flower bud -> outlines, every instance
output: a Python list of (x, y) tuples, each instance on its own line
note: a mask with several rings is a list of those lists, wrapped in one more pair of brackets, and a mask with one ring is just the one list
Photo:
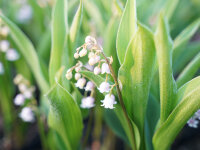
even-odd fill
[(9, 28), (7, 26), (3, 26), (0, 30), (0, 34), (5, 37), (7, 36), (9, 32)]
[(29, 107), (24, 107), (19, 115), (22, 120), (26, 122), (34, 122), (35, 119), (34, 116), (32, 109)]
[(197, 128), (198, 126), (199, 121), (195, 118), (190, 118), (187, 122), (188, 126), (190, 127)]
[(9, 48), (10, 44), (7, 40), (4, 40), (0, 41), (0, 49), (2, 52), (6, 52)]
[(71, 69), (69, 69), (66, 74), (65, 76), (69, 81), (72, 77), (72, 73)]
[(74, 54), (74, 58), (77, 59), (79, 58), (79, 54), (77, 52)]
[(83, 108), (91, 108), (95, 106), (94, 102), (95, 100), (93, 97), (89, 96), (90, 97), (83, 98), (81, 101), (81, 105), (79, 105)]
[(105, 73), (110, 74), (110, 72), (109, 65), (107, 63), (103, 63), (101, 69), (101, 73), (104, 74)]
[(84, 47), (80, 52), (79, 54), (81, 58), (82, 57), (85, 56), (87, 53), (87, 51)]
[(26, 90), (23, 94), (25, 98), (30, 99), (32, 96), (32, 92), (30, 90)]
[(20, 92), (22, 92), (22, 93), (26, 91), (27, 90), (27, 86), (23, 83), (20, 83), (18, 86)]
[(89, 52), (88, 57), (89, 58), (91, 58), (95, 56), (94, 52)]
[(76, 81), (77, 80), (81, 78), (81, 74), (80, 73), (76, 73), (75, 76)]
[(80, 78), (79, 80), (78, 78), (77, 84), (76, 82), (75, 86), (81, 89), (83, 89), (84, 85), (85, 87), (86, 79), (84, 78)]
[(20, 106), (24, 104), (25, 98), (23, 94), (17, 94), (14, 100), (14, 104), (18, 106)]
[(9, 61), (15, 61), (19, 59), (19, 55), (15, 49), (10, 49), (6, 51), (6, 59)]
[(85, 43), (88, 44), (96, 44), (97, 43), (96, 39), (90, 36), (87, 36), (85, 39)]
[(93, 90), (95, 86), (93, 82), (89, 81), (88, 81), (85, 88), (85, 91), (92, 91)]
[(101, 70), (100, 67), (96, 66), (94, 69), (94, 74), (96, 75), (100, 74)]
[(91, 57), (88, 62), (89, 65), (92, 66), (96, 64), (96, 61), (94, 57)]
[(97, 89), (102, 93), (107, 92), (107, 94), (110, 90), (110, 84), (106, 82), (102, 82), (99, 88)]
[(75, 68), (75, 71), (78, 72), (81, 70), (81, 66), (80, 68), (79, 66)]

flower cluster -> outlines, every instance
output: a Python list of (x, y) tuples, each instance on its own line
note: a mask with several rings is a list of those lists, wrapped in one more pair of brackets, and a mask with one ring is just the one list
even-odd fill
[(77, 64), (69, 69), (68, 69), (66, 73), (66, 77), (68, 80), (72, 79), (73, 75), (73, 69), (76, 72), (74, 76), (75, 80), (77, 80), (77, 82), (75, 86), (81, 89), (85, 89), (85, 91), (91, 91), (91, 95), (88, 97), (84, 97), (82, 100), (81, 107), (84, 108), (90, 108), (95, 106), (94, 103), (95, 101), (93, 95), (95, 84), (90, 81), (87, 82), (86, 78), (81, 75), (80, 72), (84, 67), (87, 70), (91, 71), (96, 75), (103, 74), (101, 75), (106, 74), (106, 80), (100, 84), (100, 85), (97, 89), (102, 93), (107, 93), (104, 99), (104, 100), (101, 101), (103, 106), (106, 108), (113, 109), (114, 107), (113, 105), (117, 103), (115, 100), (115, 96), (112, 94), (112, 90), (115, 86), (115, 83), (114, 85), (110, 85), (108, 81), (108, 75), (111, 74), (110, 67), (113, 61), (112, 57), (107, 57), (104, 55), (102, 47), (97, 43), (96, 39), (88, 35), (85, 39), (85, 43), (81, 46), (76, 49), (76, 53), (74, 54), (74, 58), (77, 59), (83, 57), (87, 55), (88, 57), (88, 61), (86, 65), (82, 65), (84, 64), (79, 60)]
[[(6, 40), (9, 33), (9, 28), (2, 23), (0, 19), (0, 52), (4, 54), (6, 59), (9, 61), (15, 61), (19, 59), (19, 55), (17, 51), (14, 49), (10, 47), (10, 44), (8, 40)], [(0, 75), (4, 73), (4, 67), (2, 62), (0, 62)]]
[(198, 126), (198, 125), (200, 118), (200, 108), (194, 115), (194, 116), (190, 118), (187, 122), (188, 126), (190, 127), (197, 128)]
[(34, 99), (33, 96), (34, 90), (35, 92), (35, 87), (30, 85), (29, 81), (25, 79), (22, 75), (18, 74), (20, 75), (17, 75), (14, 79), (14, 83), (18, 86), (19, 92), (14, 99), (14, 104), (18, 106), (22, 106), (23, 107), (21, 113), (19, 114), (20, 118), (26, 122), (33, 122), (35, 120), (33, 111), (31, 107), (24, 106), (26, 101), (30, 102)]

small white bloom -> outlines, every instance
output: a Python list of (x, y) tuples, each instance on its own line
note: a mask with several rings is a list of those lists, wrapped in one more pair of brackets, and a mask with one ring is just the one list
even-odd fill
[(111, 109), (116, 108), (112, 106), (115, 104), (117, 104), (117, 102), (115, 100), (115, 96), (112, 94), (113, 95), (107, 94), (104, 99), (105, 100), (100, 101), (104, 104), (100, 105), (105, 107), (103, 108), (107, 108)]
[(16, 17), (19, 22), (21, 23), (25, 23), (31, 19), (32, 17), (33, 11), (30, 5), (25, 4), (25, 5), (22, 6), (19, 10), (16, 15), (18, 15)]
[(94, 52), (89, 52), (88, 57), (89, 58), (91, 58), (95, 56)]
[(92, 66), (94, 65), (100, 61), (100, 56), (96, 55), (92, 56), (94, 57), (89, 58), (88, 64)]
[(94, 74), (96, 75), (100, 74), (101, 70), (100, 67), (96, 66), (94, 69)]
[(74, 54), (74, 58), (77, 59), (79, 58), (79, 54), (77, 52)]
[(19, 115), (19, 116), (23, 121), (28, 122), (34, 122), (35, 120), (33, 112), (31, 108), (29, 107), (24, 107)]
[(76, 72), (79, 72), (81, 69), (80, 65), (79, 67), (78, 65), (75, 69)]
[(195, 128), (199, 127), (197, 126), (199, 121), (194, 118), (190, 118), (187, 122), (188, 126)]
[(0, 75), (4, 74), (4, 67), (2, 63), (0, 61)]
[(88, 70), (92, 72), (94, 70), (94, 66), (92, 66), (87, 63), (87, 64), (83, 66)]
[(83, 108), (91, 108), (95, 106), (94, 102), (95, 100), (93, 97), (89, 96), (90, 97), (83, 98), (81, 102), (81, 105), (79, 105)]
[(30, 99), (32, 96), (32, 92), (30, 90), (26, 90), (23, 94), (25, 98)]
[(101, 69), (101, 74), (108, 73), (106, 74), (110, 74), (110, 72), (109, 65), (107, 63), (103, 63)]
[(23, 94), (17, 94), (15, 98), (14, 99), (14, 104), (18, 106), (20, 106), (24, 104), (25, 98)]
[(20, 92), (22, 92), (22, 93), (26, 91), (27, 90), (27, 86), (23, 83), (20, 83), (18, 86)]
[(93, 90), (95, 86), (93, 82), (89, 81), (88, 81), (85, 88), (85, 91), (92, 91)]
[(200, 109), (195, 113), (195, 117), (199, 119), (200, 121)]
[(7, 40), (4, 40), (0, 41), (0, 49), (2, 52), (6, 52), (9, 48), (10, 44)]
[(75, 76), (76, 81), (77, 80), (81, 78), (81, 74), (80, 73), (76, 73)]
[(14, 79), (14, 83), (17, 85), (18, 84), (23, 80), (23, 76), (20, 74), (18, 74)]
[(84, 78), (80, 78), (79, 80), (78, 78), (77, 84), (76, 82), (75, 86), (81, 89), (83, 89), (84, 85), (85, 87), (86, 79)]
[(17, 51), (14, 49), (9, 49), (8, 51), (7, 49), (6, 55), (6, 59), (10, 61), (15, 61), (19, 59), (19, 55)]
[(84, 47), (80, 52), (79, 54), (81, 58), (82, 57), (85, 56), (87, 53), (87, 51)]
[(95, 56), (96, 63), (100, 61), (100, 56), (96, 55)]
[(7, 36), (9, 32), (9, 28), (6, 26), (4, 26), (0, 28), (0, 34), (5, 37)]
[(70, 68), (68, 71), (67, 69), (67, 72), (65, 76), (69, 81), (72, 77), (72, 72)]
[(110, 90), (110, 84), (107, 82), (102, 82), (99, 88), (97, 89), (102, 93), (111, 91)]
[(85, 39), (85, 43), (88, 44), (96, 44), (97, 42), (95, 38), (91, 36), (87, 36)]

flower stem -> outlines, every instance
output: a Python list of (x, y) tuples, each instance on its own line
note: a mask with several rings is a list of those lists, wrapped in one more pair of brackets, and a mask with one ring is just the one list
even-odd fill
[(111, 74), (114, 80), (116, 86), (117, 92), (117, 93), (119, 100), (121, 106), (125, 117), (127, 121), (129, 129), (131, 132), (132, 146), (134, 147), (131, 147), (135, 150), (136, 150), (136, 144), (134, 134), (132, 125), (131, 121), (128, 116), (128, 113), (127, 112), (123, 101), (121, 92), (119, 86), (118, 81), (113, 69), (111, 64), (110, 63), (109, 59), (107, 58), (103, 52), (102, 50), (102, 54), (106, 61), (109, 66), (109, 68), (111, 72)]

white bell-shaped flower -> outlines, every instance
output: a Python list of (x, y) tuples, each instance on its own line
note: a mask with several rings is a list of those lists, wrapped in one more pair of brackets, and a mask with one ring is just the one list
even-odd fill
[(95, 56), (95, 53), (93, 52), (89, 52), (88, 57), (89, 58), (91, 58)]
[(19, 55), (17, 51), (14, 49), (10, 49), (6, 51), (6, 59), (9, 61), (15, 61), (19, 59)]
[(198, 126), (199, 121), (194, 118), (190, 118), (187, 122), (188, 126), (190, 127), (197, 128)]
[(112, 94), (113, 95), (107, 94), (104, 99), (104, 100), (101, 101), (102, 103), (101, 107), (102, 105), (104, 108), (108, 108), (111, 109), (115, 108), (113, 105), (118, 103), (115, 101), (115, 96)]
[(81, 78), (81, 74), (80, 73), (76, 73), (75, 76), (75, 80), (77, 80)]
[(100, 74), (101, 70), (101, 68), (97, 66), (94, 68), (94, 74), (96, 75)]
[(79, 58), (79, 54), (77, 52), (74, 54), (74, 58), (77, 59)]
[(3, 41), (0, 41), (0, 49), (2, 52), (6, 52), (9, 48), (10, 44), (9, 41), (5, 40), (1, 40)]
[(24, 107), (19, 115), (19, 116), (23, 121), (28, 122), (34, 122), (35, 121), (34, 114), (31, 108), (29, 107)]
[(28, 90), (26, 90), (23, 94), (25, 98), (30, 99), (32, 96), (32, 90), (31, 92), (28, 88)]
[(23, 94), (17, 94), (15, 98), (14, 99), (14, 104), (18, 106), (20, 106), (24, 104), (25, 100), (25, 98)]
[(72, 73), (71, 69), (68, 69), (66, 74), (65, 76), (69, 81), (72, 77)]
[(23, 93), (29, 88), (23, 83), (20, 83), (18, 86), (20, 92)]
[(81, 89), (83, 89), (86, 83), (86, 79), (85, 78), (82, 78), (78, 79), (77, 84), (76, 82), (75, 86)]
[(110, 84), (107, 82), (102, 82), (99, 88), (97, 89), (102, 93), (107, 92), (107, 94), (110, 90)]
[(92, 72), (94, 70), (94, 66), (92, 66), (87, 63), (87, 64), (83, 66), (88, 70)]
[(32, 7), (30, 5), (26, 4), (22, 5), (22, 6), (19, 10), (16, 15), (17, 20), (21, 23), (25, 23), (29, 21), (32, 17), (33, 13)]
[(79, 55), (80, 57), (84, 57), (87, 53), (87, 51), (84, 47), (80, 52)]
[(0, 75), (4, 74), (4, 67), (2, 63), (0, 61)]
[(107, 63), (103, 63), (101, 69), (101, 74), (108, 73), (106, 74), (110, 74), (110, 72), (109, 65)]
[(195, 113), (195, 117), (199, 119), (200, 121), (200, 109)]
[(92, 56), (94, 57), (89, 58), (88, 64), (92, 66), (94, 65), (100, 61), (100, 56), (96, 55)]
[(95, 86), (93, 82), (89, 81), (88, 81), (85, 88), (85, 91), (92, 91), (93, 90)]
[(89, 96), (90, 97), (86, 97), (81, 100), (81, 106), (80, 104), (81, 108), (91, 108), (95, 106), (94, 101), (95, 103), (95, 99), (93, 97)]
[(4, 26), (0, 28), (0, 34), (5, 37), (7, 36), (9, 32), (9, 28), (6, 26)]

